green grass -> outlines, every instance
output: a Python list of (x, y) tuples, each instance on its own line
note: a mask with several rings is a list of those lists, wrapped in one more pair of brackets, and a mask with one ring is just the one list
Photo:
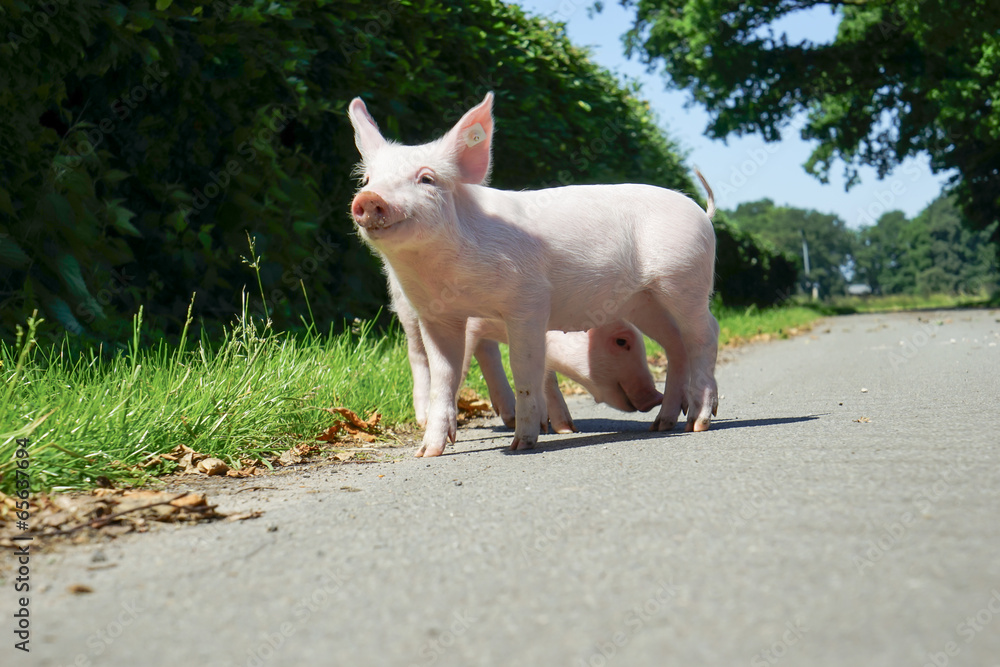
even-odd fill
[[(389, 425), (412, 420), (411, 383), (404, 337), (398, 332), (378, 337), (367, 324), (336, 336), (280, 334), (245, 315), (216, 345), (205, 340), (141, 350), (135, 342), (126, 353), (106, 360), (97, 350), (71, 358), (65, 347), (42, 350), (31, 343), (38, 322), (30, 322), (18, 346), (0, 348), (4, 384), (0, 396), (0, 490), (9, 493), (13, 486), (12, 468), (16, 437), (29, 437), (34, 490), (92, 488), (102, 476), (117, 484), (142, 483), (149, 473), (137, 466), (153, 454), (169, 452), (181, 443), (237, 467), (242, 457), (265, 459), (301, 442), (311, 442), (336, 419), (322, 408), (345, 406), (364, 416), (377, 409)], [(134, 339), (138, 340), (142, 320), (136, 319)]]
[[(135, 320), (133, 340), (126, 352), (110, 357), (99, 350), (73, 354), (68, 344), (43, 349), (33, 343), (39, 322), (30, 321), (17, 345), (0, 347), (0, 491), (12, 491), (15, 438), (29, 437), (34, 490), (93, 488), (103, 477), (118, 485), (147, 483), (151, 473), (139, 465), (155, 454), (168, 452), (182, 444), (235, 465), (247, 458), (264, 460), (293, 446), (314, 440), (336, 419), (323, 409), (344, 406), (363, 416), (377, 410), (388, 427), (412, 421), (412, 382), (407, 360), (405, 339), (398, 330), (379, 336), (369, 324), (358, 323), (346, 333), (321, 335), (311, 326), (305, 334), (295, 335), (274, 332), (268, 324), (253, 320), (245, 311), (243, 317), (219, 340), (182, 341), (176, 346), (140, 347), (141, 315)], [(956, 297), (912, 298), (892, 297), (837, 301), (830, 305), (803, 303), (777, 308), (713, 308), (721, 326), (720, 345), (736, 344), (762, 334), (783, 337), (825, 315), (836, 313), (969, 305)], [(486, 384), (474, 363), (467, 386), (487, 397)], [(662, 351), (647, 340), (649, 355)]]
[(860, 313), (889, 312), (908, 310), (948, 308), (983, 307), (996, 302), (996, 296), (991, 302), (991, 296), (986, 292), (976, 295), (932, 294), (928, 295), (892, 295), (861, 297), (836, 297), (825, 305), (837, 314)]
[(755, 336), (766, 334), (782, 337), (789, 337), (791, 329), (799, 329), (810, 324), (824, 314), (815, 307), (804, 305), (795, 305), (778, 308), (759, 309), (754, 306), (743, 309), (738, 309), (722, 307), (713, 309), (720, 326), (720, 346), (730, 345), (751, 339)]

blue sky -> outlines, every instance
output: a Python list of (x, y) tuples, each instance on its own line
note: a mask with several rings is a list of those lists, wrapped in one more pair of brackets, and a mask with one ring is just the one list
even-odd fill
[[(926, 158), (908, 160), (880, 181), (874, 169), (862, 168), (860, 183), (845, 193), (842, 162), (833, 166), (829, 184), (825, 184), (806, 173), (802, 166), (812, 151), (813, 143), (801, 140), (796, 131), (784, 131), (781, 143), (767, 144), (756, 135), (723, 141), (710, 139), (704, 135), (709, 115), (699, 106), (684, 107), (692, 98), (686, 91), (667, 91), (661, 73), (647, 73), (646, 67), (635, 59), (626, 59), (620, 36), (630, 27), (633, 10), (624, 9), (614, 0), (605, 0), (603, 12), (591, 18), (587, 10), (594, 0), (517, 0), (529, 12), (566, 22), (569, 38), (577, 45), (589, 47), (596, 62), (614, 72), (642, 82), (644, 96), (659, 115), (661, 124), (688, 154), (688, 165), (698, 165), (714, 189), (718, 206), (732, 209), (742, 202), (770, 198), (777, 203), (838, 214), (851, 228), (871, 224), (886, 210), (898, 209), (913, 217), (937, 196), (948, 174), (932, 175)], [(839, 19), (825, 7), (796, 13), (781, 20), (775, 27), (777, 32), (787, 32), (790, 40), (809, 39), (818, 43), (832, 41)]]

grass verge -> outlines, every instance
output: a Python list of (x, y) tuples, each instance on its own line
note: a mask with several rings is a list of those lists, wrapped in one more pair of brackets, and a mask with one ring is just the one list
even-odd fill
[(107, 360), (98, 349), (71, 357), (65, 347), (42, 350), (33, 343), (38, 322), (29, 322), (15, 348), (0, 347), (0, 367), (4, 380), (0, 404), (0, 491), (11, 493), (16, 438), (30, 439), (32, 490), (91, 488), (99, 484), (142, 484), (150, 476), (141, 463), (183, 444), (238, 468), (242, 459), (267, 459), (298, 444), (312, 441), (336, 420), (326, 409), (343, 405), (362, 415), (378, 410), (387, 425), (412, 420), (411, 383), (404, 337), (397, 331), (381, 337), (365, 324), (337, 336), (308, 333), (303, 336), (282, 335), (244, 313), (243, 317), (215, 344), (207, 340), (142, 350), (138, 345), (141, 316), (135, 321), (135, 342), (126, 353)]
[(934, 294), (928, 295), (908, 295), (904, 294), (861, 297), (836, 297), (824, 305), (832, 313), (841, 314), (886, 312), (892, 312), (908, 310), (986, 307), (990, 305), (1000, 305), (997, 294), (992, 296), (985, 291), (977, 295)]

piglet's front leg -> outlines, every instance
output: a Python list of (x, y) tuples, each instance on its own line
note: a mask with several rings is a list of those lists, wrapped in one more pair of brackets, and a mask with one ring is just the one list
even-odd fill
[(430, 389), (430, 377), (429, 364), (421, 333), (418, 315), (406, 297), (394, 272), (386, 262), (385, 266), (393, 311), (395, 311), (407, 338), (408, 357), (413, 381), (413, 405), (417, 424), (426, 427)]
[(537, 441), (543, 420), (547, 421), (544, 393), (545, 359), (545, 338), (547, 318), (547, 312), (544, 317), (537, 317), (530, 320), (512, 321), (507, 322), (510, 362), (515, 385), (516, 405), (516, 418), (515, 433), (510, 450), (532, 449)]
[(408, 356), (413, 382), (413, 405), (417, 423), (421, 426), (426, 426), (428, 417), (428, 407), (431, 381), (428, 358), (421, 333), (419, 320), (416, 313), (405, 299), (401, 298), (396, 308), (397, 315), (406, 335)]
[(421, 321), (420, 325), (430, 369), (430, 391), (427, 422), (422, 444), (416, 454), (419, 458), (442, 455), (448, 441), (455, 442), (457, 430), (457, 393), (462, 377), (462, 368), (465, 344), (465, 320), (447, 322), (435, 321)]

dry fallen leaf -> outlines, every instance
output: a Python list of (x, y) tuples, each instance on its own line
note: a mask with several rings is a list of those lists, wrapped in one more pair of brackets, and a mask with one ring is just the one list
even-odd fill
[(295, 447), (282, 453), (277, 459), (276, 463), (282, 466), (288, 466), (301, 463), (303, 457), (296, 451)]
[(353, 440), (367, 443), (376, 442), (377, 436), (381, 433), (381, 429), (378, 425), (381, 419), (380, 413), (374, 412), (367, 419), (363, 419), (350, 409), (342, 407), (322, 408), (327, 412), (342, 417), (343, 421), (337, 420), (315, 438), (319, 441), (329, 442), (336, 442), (341, 440), (341, 433), (346, 432)]
[(474, 418), (484, 414), (493, 414), (493, 408), (489, 401), (485, 400), (478, 396), (475, 392), (468, 388), (463, 388), (459, 394), (457, 403), (458, 411), (458, 423), (463, 424)]
[(338, 440), (338, 436), (344, 427), (344, 422), (337, 421), (324, 432), (317, 436), (317, 440), (328, 442), (334, 442)]
[(380, 414), (375, 412), (366, 420), (361, 419), (355, 412), (343, 407), (328, 408), (328, 411), (345, 417), (350, 425), (357, 429), (369, 431), (374, 430), (381, 418)]
[(175, 465), (180, 469), (175, 471), (179, 474), (197, 474), (213, 476), (218, 475), (226, 475), (230, 477), (244, 477), (255, 474), (254, 466), (258, 461), (244, 458), (239, 461), (240, 468), (233, 470), (222, 460), (196, 451), (186, 445), (180, 444), (168, 453), (155, 455), (145, 462), (139, 465), (140, 468), (149, 468), (164, 461)]
[[(208, 503), (207, 495), (200, 493), (170, 492), (147, 490), (97, 489), (89, 493), (51, 495), (42, 493), (32, 496), (32, 537), (43, 538), (70, 536), (76, 541), (85, 540), (94, 535), (115, 536), (130, 532), (146, 532), (152, 523), (173, 522), (197, 522), (225, 517)], [(12, 538), (24, 532), (16, 528), (15, 516), (6, 514), (7, 504), (5, 497), (0, 494), (0, 545), (13, 545)]]
[(471, 413), (485, 413), (492, 412), (492, 406), (488, 401), (478, 398), (471, 399), (464, 397), (459, 397), (457, 405), (459, 410)]
[(202, 507), (207, 506), (207, 496), (202, 493), (188, 493), (176, 499), (169, 502), (169, 505), (173, 507), (184, 508)]
[(868, 417), (864, 416), (861, 417), (853, 420), (856, 423), (868, 423), (871, 421)]
[(284, 451), (280, 456), (271, 458), (271, 462), (276, 465), (287, 466), (300, 463), (307, 457), (318, 452), (319, 448), (313, 444), (303, 443)]
[(229, 469), (228, 465), (218, 458), (210, 457), (199, 462), (197, 466), (198, 471), (202, 472), (210, 476), (221, 475), (226, 474)]

